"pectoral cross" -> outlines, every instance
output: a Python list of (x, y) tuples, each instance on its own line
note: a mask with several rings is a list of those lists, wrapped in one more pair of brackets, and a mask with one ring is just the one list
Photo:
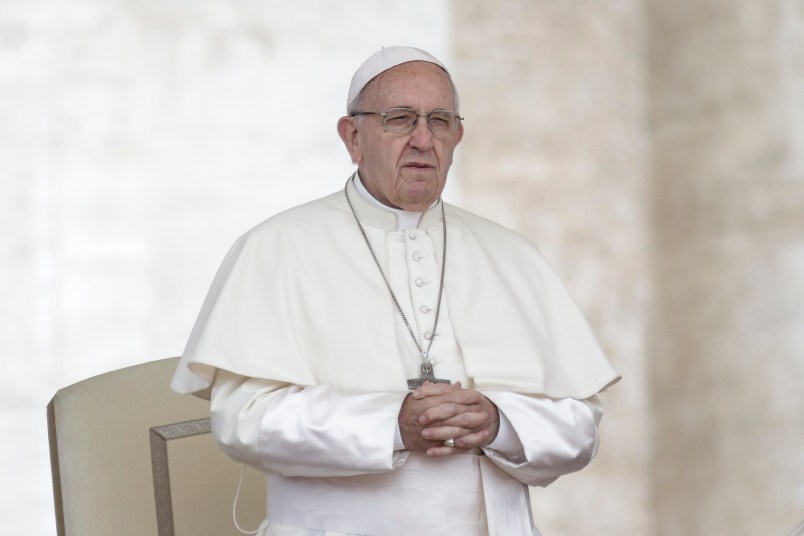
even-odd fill
[(407, 381), (409, 390), (412, 391), (422, 386), (424, 382), (451, 384), (451, 381), (447, 379), (440, 379), (435, 377), (432, 364), (429, 360), (426, 352), (422, 352), (422, 356), (421, 373), (419, 378), (408, 379)]

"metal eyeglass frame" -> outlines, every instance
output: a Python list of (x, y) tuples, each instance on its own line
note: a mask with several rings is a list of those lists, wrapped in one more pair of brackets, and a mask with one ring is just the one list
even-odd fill
[(430, 124), (430, 118), (432, 114), (443, 113), (454, 115), (456, 120), (454, 129), (449, 132), (445, 132), (444, 135), (452, 135), (458, 130), (460, 123), (465, 119), (454, 112), (442, 109), (437, 109), (427, 113), (420, 113), (410, 108), (400, 107), (395, 107), (389, 109), (384, 112), (379, 112), (359, 111), (348, 114), (353, 117), (367, 115), (373, 115), (382, 117), (383, 121), (383, 126), (387, 131), (387, 116), (395, 110), (410, 112), (416, 115), (416, 119), (412, 122), (408, 131), (397, 133), (400, 135), (407, 135), (415, 129), (421, 116), (428, 118), (426, 123), (428, 128), (433, 135), (438, 136)]

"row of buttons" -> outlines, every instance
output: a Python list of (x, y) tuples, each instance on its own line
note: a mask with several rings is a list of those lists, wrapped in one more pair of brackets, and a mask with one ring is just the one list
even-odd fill
[[(421, 277), (417, 277), (414, 281), (415, 287), (421, 288), (431, 283), (425, 280)], [(411, 259), (415, 262), (419, 262), (425, 258), (419, 251), (414, 251), (411, 255)], [(434, 310), (426, 305), (422, 305), (418, 308), (421, 313), (427, 314)], [(408, 236), (409, 240), (417, 240), (417, 233), (413, 231), (409, 231)], [(423, 334), (424, 339), (430, 341), (433, 337), (433, 333), (429, 331)], [(438, 336), (438, 332), (434, 335)]]
[[(415, 285), (420, 288), (429, 283), (423, 280), (420, 276), (414, 282)], [(423, 313), (428, 313), (433, 310), (425, 305), (420, 305), (419, 310)], [(422, 257), (417, 253), (419, 252), (414, 252), (412, 256), (414, 261), (419, 261)], [(411, 233), (410, 235), (411, 239), (415, 239), (415, 234)]]

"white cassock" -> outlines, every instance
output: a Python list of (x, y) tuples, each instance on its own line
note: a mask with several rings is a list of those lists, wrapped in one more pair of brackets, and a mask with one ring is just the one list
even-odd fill
[(214, 280), (171, 385), (175, 391), (211, 398), (212, 430), (221, 448), (230, 456), (267, 473), (267, 535), (289, 536), (321, 534), (510, 536), (538, 534), (531, 521), (527, 485), (543, 486), (588, 464), (597, 449), (597, 428), (602, 412), (595, 395), (620, 377), (602, 354), (584, 318), (533, 244), (510, 230), (446, 204), (448, 246), (444, 295), (437, 330), (431, 333), (438, 295), (443, 240), (440, 202), (420, 216), (385, 208), (369, 196), (358, 180), (347, 184), (353, 205), (413, 331), (425, 347), (435, 337), (430, 352), (437, 376), (483, 392), (500, 410), (501, 430), (493, 443), (472, 453), (434, 459), (403, 449), (396, 418), (407, 391), (406, 379), (420, 376), (420, 356), (361, 237), (342, 191), (277, 215), (243, 235), (231, 249)]

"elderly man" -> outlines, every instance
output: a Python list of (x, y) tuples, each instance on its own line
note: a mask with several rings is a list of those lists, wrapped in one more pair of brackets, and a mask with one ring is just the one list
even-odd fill
[(424, 50), (394, 46), (375, 53), (355, 72), (347, 99), (347, 115), (338, 121), (338, 132), (358, 169), (339, 192), (274, 216), (242, 236), (232, 247), (213, 283), (173, 381), (175, 391), (211, 398), (213, 433), (226, 454), (267, 473), (267, 518), (261, 532), (271, 535), (363, 534), (371, 535), (538, 535), (531, 520), (527, 485), (543, 486), (586, 465), (597, 450), (597, 426), (603, 413), (595, 395), (620, 378), (602, 354), (583, 317), (534, 246), (511, 231), (440, 201), (455, 149), (464, 133), (456, 89), (444, 65)]

